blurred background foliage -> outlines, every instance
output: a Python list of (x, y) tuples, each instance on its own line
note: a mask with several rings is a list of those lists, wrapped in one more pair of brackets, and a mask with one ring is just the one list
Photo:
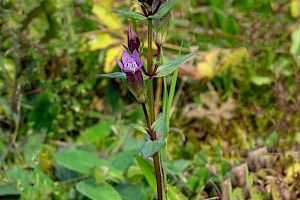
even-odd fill
[[(141, 10), (130, 1), (96, 0), (2, 0), (0, 4), (0, 154), (0, 199), (154, 199), (155, 193), (153, 166), (138, 155), (145, 136), (129, 127), (129, 122), (143, 124), (143, 113), (120, 80), (98, 78), (98, 74), (119, 71), (114, 58), (119, 57), (126, 43), (126, 31), (130, 25), (138, 30), (141, 41), (145, 43), (147, 27), (110, 12), (114, 10)], [(300, 59), (300, 2), (296, 0), (182, 0), (177, 3), (172, 13), (172, 23), (164, 48), (164, 62), (176, 58), (178, 51), (187, 52), (197, 51), (196, 56), (181, 66), (175, 99), (172, 109), (172, 117), (168, 148), (167, 172), (169, 185), (169, 199), (202, 199), (221, 196), (225, 199), (300, 199), (300, 164), (299, 160), (300, 140)]]

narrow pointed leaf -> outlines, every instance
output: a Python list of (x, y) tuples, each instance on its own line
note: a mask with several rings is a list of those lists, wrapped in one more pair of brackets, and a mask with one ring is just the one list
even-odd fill
[(161, 113), (160, 113), (157, 118), (151, 126), (151, 128), (155, 131), (163, 120), (165, 120), (165, 116)]
[(163, 17), (168, 13), (169, 13), (172, 8), (174, 7), (178, 0), (170, 0), (169, 2), (162, 4), (158, 11), (155, 15), (151, 16), (149, 16), (149, 18), (154, 19), (162, 18)]
[(101, 77), (114, 78), (122, 78), (122, 79), (126, 78), (126, 74), (122, 72), (112, 72), (114, 73), (102, 74), (98, 75)]
[(146, 134), (147, 134), (146, 128), (138, 124), (132, 123), (130, 123), (129, 126), (136, 129), (137, 130), (142, 132)]
[(136, 156), (135, 159), (136, 160), (144, 175), (149, 185), (153, 192), (156, 192), (156, 181), (154, 173), (154, 168), (152, 164), (147, 160), (145, 160), (141, 157), (140, 156)]
[(166, 76), (170, 74), (182, 64), (182, 63), (193, 55), (194, 55), (193, 51), (192, 53), (190, 53), (184, 56), (182, 56), (176, 59), (169, 62), (158, 67), (157, 73), (156, 77), (162, 77)]
[(125, 16), (125, 17), (136, 20), (145, 20), (148, 18), (144, 16), (140, 13), (131, 11), (131, 12), (119, 10), (115, 10), (117, 11), (113, 11), (114, 13)]

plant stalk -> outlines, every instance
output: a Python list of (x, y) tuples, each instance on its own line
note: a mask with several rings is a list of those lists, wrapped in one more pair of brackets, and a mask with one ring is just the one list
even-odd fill
[[(156, 178), (157, 192), (157, 194), (158, 200), (163, 200), (162, 187), (161, 165), (160, 162), (159, 154), (157, 151), (153, 156), (153, 160)], [(147, 71), (150, 76), (153, 76), (153, 71), (152, 67), (153, 63), (152, 41), (153, 27), (152, 23), (152, 19), (148, 19), (148, 44), (147, 63)], [(154, 96), (153, 83), (152, 82), (149, 88), (150, 109), (150, 124), (151, 124), (155, 121), (154, 99)], [(150, 125), (148, 132), (151, 138), (151, 140), (156, 140), (156, 134), (150, 129), (151, 125)], [(144, 105), (143, 108), (144, 110)]]

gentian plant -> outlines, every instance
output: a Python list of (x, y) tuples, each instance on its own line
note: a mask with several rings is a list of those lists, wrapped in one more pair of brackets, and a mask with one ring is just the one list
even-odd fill
[[(162, 50), (166, 35), (170, 25), (170, 21), (171, 17), (170, 12), (178, 0), (140, 0), (134, 3), (141, 5), (142, 13), (131, 11), (115, 11), (115, 13), (122, 15), (132, 20), (144, 22), (140, 24), (147, 24), (148, 31), (147, 44), (146, 68), (139, 54), (142, 50), (140, 44), (141, 43), (137, 33), (130, 27), (127, 34), (128, 44), (122, 54), (121, 60), (115, 59), (122, 72), (116, 72), (108, 74), (102, 74), (101, 77), (118, 78), (122, 78), (130, 91), (133, 95), (138, 103), (140, 103), (144, 112), (146, 123), (146, 127), (136, 124), (131, 125), (135, 128), (145, 133), (147, 140), (141, 148), (141, 153), (145, 159), (152, 156), (155, 171), (157, 200), (168, 199), (168, 189), (166, 181), (165, 167), (167, 147), (166, 147), (169, 128), (170, 110), (173, 100), (178, 72), (178, 68), (182, 62), (194, 54), (192, 53), (182, 56), (165, 64), (162, 63)], [(154, 41), (157, 47), (157, 55), (155, 59), (153, 56), (152, 42)], [(169, 90), (166, 81), (166, 77), (173, 74), (171, 85)], [(163, 99), (161, 99), (162, 89), (163, 87)], [(155, 89), (153, 82), (157, 82)], [(160, 107), (162, 101), (162, 110)], [(154, 96), (154, 88), (156, 92)]]

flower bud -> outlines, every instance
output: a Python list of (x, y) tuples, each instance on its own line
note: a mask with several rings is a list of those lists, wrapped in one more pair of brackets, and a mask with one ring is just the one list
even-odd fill
[(146, 99), (146, 94), (144, 86), (143, 77), (141, 72), (140, 69), (143, 65), (143, 62), (141, 62), (138, 54), (137, 50), (134, 50), (132, 56), (126, 51), (124, 49), (122, 56), (122, 62), (116, 59), (117, 64), (118, 64), (121, 69), (126, 75), (128, 88), (134, 96), (136, 100), (140, 103), (145, 103)]
[(170, 13), (168, 13), (162, 18), (156, 19), (153, 21), (154, 29), (154, 39), (156, 46), (160, 47), (164, 44), (166, 35), (167, 35), (168, 30), (170, 26), (171, 17)]
[(127, 36), (128, 40), (128, 47), (131, 52), (133, 52), (135, 50), (139, 51), (138, 50), (140, 45), (140, 41), (135, 31), (130, 27), (129, 27)]

